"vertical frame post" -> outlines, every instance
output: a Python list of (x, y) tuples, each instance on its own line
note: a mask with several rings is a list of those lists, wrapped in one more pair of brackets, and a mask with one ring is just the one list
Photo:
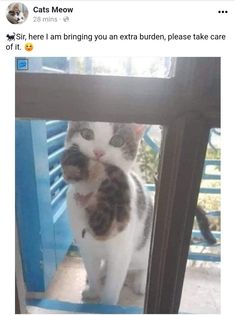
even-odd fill
[(26, 294), (25, 289), (23, 276), (21, 259), (20, 254), (19, 243), (17, 226), (16, 225), (15, 232), (15, 258), (16, 262), (15, 275), (15, 314), (16, 314), (26, 313), (26, 308), (25, 297), (26, 299), (25, 292)]
[(177, 313), (179, 308), (190, 241), (194, 216), (194, 212), (196, 207), (205, 156), (209, 135), (210, 128), (205, 118), (201, 115), (195, 112), (189, 112), (166, 127), (164, 132), (162, 154), (160, 158), (160, 169), (159, 184), (155, 202), (155, 214), (150, 255), (148, 278), (148, 282), (145, 305), (145, 313), (152, 314)]

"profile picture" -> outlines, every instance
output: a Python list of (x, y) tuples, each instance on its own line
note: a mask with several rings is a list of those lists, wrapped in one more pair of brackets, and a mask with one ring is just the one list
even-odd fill
[(28, 11), (27, 7), (23, 4), (18, 2), (13, 2), (15, 3), (11, 3), (7, 8), (6, 16), (8, 21), (13, 24), (21, 24), (25, 22), (28, 16)]

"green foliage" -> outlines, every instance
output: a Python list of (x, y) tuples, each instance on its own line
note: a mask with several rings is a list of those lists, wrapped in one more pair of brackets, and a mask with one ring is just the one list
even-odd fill
[(154, 175), (156, 174), (158, 166), (159, 158), (159, 154), (154, 152), (142, 139), (142, 141), (140, 145), (139, 152), (137, 156), (137, 162), (139, 166), (142, 176), (146, 183), (153, 184), (154, 182)]
[(219, 149), (215, 149), (208, 147), (207, 150), (206, 155), (206, 159), (220, 159), (221, 157), (221, 150)]
[[(137, 162), (139, 166), (142, 176), (146, 183), (150, 184), (154, 184), (154, 176), (158, 170), (159, 158), (159, 153), (155, 153), (142, 139), (137, 157)], [(204, 194), (199, 194), (198, 203), (207, 211), (216, 210), (220, 210), (220, 195)], [(214, 149), (208, 146), (206, 154), (206, 159), (220, 159), (221, 151), (220, 149)], [(220, 180), (202, 180), (201, 187), (220, 187)], [(220, 219), (209, 216), (210, 226), (211, 230), (220, 230)], [(198, 227), (197, 226), (196, 221), (194, 224), (194, 228)], [(214, 168), (219, 170), (217, 166)]]

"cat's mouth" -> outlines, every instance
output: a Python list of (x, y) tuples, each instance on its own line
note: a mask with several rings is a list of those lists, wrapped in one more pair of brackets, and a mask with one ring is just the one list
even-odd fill
[(103, 156), (92, 156), (91, 159), (98, 162), (103, 162)]
[(105, 162), (105, 158), (102, 157), (104, 156), (100, 157), (92, 156), (89, 158), (95, 162), (100, 163), (104, 163)]

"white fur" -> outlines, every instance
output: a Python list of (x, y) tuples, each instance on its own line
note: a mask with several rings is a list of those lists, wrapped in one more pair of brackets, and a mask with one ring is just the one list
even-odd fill
[[(145, 288), (147, 264), (149, 248), (149, 240), (140, 252), (136, 250), (143, 233), (143, 224), (144, 220), (139, 220), (137, 213), (136, 205), (135, 188), (132, 177), (128, 175), (128, 180), (131, 191), (132, 200), (131, 203), (131, 215), (130, 220), (127, 226), (123, 231), (112, 238), (104, 241), (97, 240), (90, 234), (85, 211), (80, 204), (80, 208), (74, 198), (74, 194), (79, 191), (83, 191), (84, 194), (94, 191), (94, 187), (90, 188), (88, 183), (80, 182), (75, 185), (70, 185), (67, 194), (67, 200), (70, 220), (74, 235), (80, 249), (88, 276), (89, 286), (83, 293), (83, 297), (87, 299), (100, 298), (101, 303), (108, 304), (117, 304), (120, 292), (123, 286), (128, 270), (137, 270), (133, 285), (134, 292), (138, 294), (143, 294)], [(103, 276), (102, 263), (105, 263), (106, 269), (106, 274), (104, 286), (101, 285), (101, 277)], [(82, 232), (84, 228), (87, 230), (84, 237), (82, 237)], [(97, 183), (97, 190), (100, 184)]]
[[(66, 146), (67, 147), (74, 143), (78, 144), (81, 152), (91, 159), (95, 159), (94, 149), (104, 150), (105, 154), (101, 157), (100, 162), (106, 162), (117, 166), (123, 170), (127, 176), (130, 189), (131, 203), (130, 219), (125, 229), (115, 236), (106, 240), (96, 240), (89, 231), (89, 228), (85, 211), (82, 205), (78, 205), (74, 198), (74, 194), (78, 192), (84, 194), (97, 191), (102, 181), (102, 176), (92, 182), (84, 181), (70, 184), (67, 195), (67, 200), (70, 220), (74, 235), (80, 249), (88, 276), (89, 286), (83, 293), (83, 298), (100, 298), (100, 301), (105, 304), (117, 304), (120, 292), (124, 283), (128, 270), (137, 270), (133, 285), (134, 291), (139, 294), (144, 294), (150, 240), (147, 241), (145, 246), (140, 251), (135, 250), (141, 242), (143, 236), (143, 232), (146, 212), (140, 220), (138, 216), (136, 189), (134, 181), (130, 174), (133, 161), (129, 161), (125, 160), (120, 149), (111, 146), (109, 142), (113, 135), (113, 128), (111, 124), (95, 122), (90, 124), (89, 128), (93, 129), (96, 139), (87, 141), (79, 133), (75, 133)], [(106, 274), (103, 286), (100, 280), (104, 275), (104, 270)], [(87, 231), (82, 238), (82, 232), (85, 228)], [(90, 163), (98, 163), (94, 161)]]

